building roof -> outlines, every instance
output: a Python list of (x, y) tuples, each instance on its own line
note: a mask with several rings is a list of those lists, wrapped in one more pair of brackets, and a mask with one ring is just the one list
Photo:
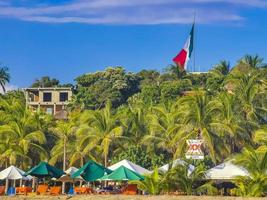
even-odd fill
[(137, 173), (142, 174), (148, 174), (152, 173), (148, 170), (134, 163), (132, 163), (132, 162), (125, 159), (113, 165), (108, 167), (110, 169), (114, 171), (115, 170), (122, 166), (123, 166)]
[(72, 90), (72, 88), (70, 87), (42, 87), (44, 88), (40, 87), (36, 88), (31, 87), (29, 88), (24, 88), (22, 89), (26, 91), (30, 91), (45, 90)]
[(246, 169), (243, 168), (234, 164), (230, 161), (228, 161), (214, 167), (207, 171), (206, 176), (207, 179), (216, 180), (231, 180), (238, 176), (249, 176), (249, 174)]

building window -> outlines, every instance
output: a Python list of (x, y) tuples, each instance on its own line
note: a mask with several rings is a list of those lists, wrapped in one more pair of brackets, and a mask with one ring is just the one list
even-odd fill
[(60, 95), (60, 102), (63, 102), (68, 101), (68, 93), (66, 92), (61, 92)]
[(52, 96), (51, 92), (46, 92), (44, 93), (43, 94), (43, 102), (51, 102), (52, 100)]

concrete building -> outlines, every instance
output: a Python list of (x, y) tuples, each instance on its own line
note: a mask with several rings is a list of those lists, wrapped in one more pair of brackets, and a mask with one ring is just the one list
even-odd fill
[(63, 87), (54, 87), (52, 88), (26, 88), (24, 89), (26, 100), (26, 102), (27, 106), (33, 110), (41, 110), (45, 112), (54, 116), (58, 119), (65, 119), (67, 118), (67, 114), (66, 107), (72, 96), (72, 90), (71, 88)]

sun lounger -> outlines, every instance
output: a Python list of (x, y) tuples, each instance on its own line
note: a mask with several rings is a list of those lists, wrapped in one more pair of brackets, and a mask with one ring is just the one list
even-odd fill
[(0, 186), (0, 195), (4, 195), (5, 193), (5, 186)]
[(48, 185), (38, 185), (36, 193), (39, 194), (47, 194), (48, 190)]
[(51, 187), (50, 190), (50, 195), (60, 195), (61, 193), (61, 188), (62, 190), (61, 186), (53, 186), (55, 187)]
[(129, 195), (136, 195), (137, 193), (137, 185), (135, 184), (131, 184), (127, 185), (127, 186), (123, 192), (122, 194)]
[(92, 192), (92, 190), (90, 188), (86, 187), (75, 187), (74, 190), (76, 194), (91, 194)]
[(32, 192), (32, 188), (30, 187), (26, 187), (28, 186), (24, 187), (16, 187), (16, 194), (20, 194), (27, 195), (27, 194)]

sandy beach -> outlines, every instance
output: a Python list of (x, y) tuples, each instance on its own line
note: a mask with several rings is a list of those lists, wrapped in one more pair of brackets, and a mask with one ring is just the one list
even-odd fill
[(267, 200), (267, 197), (261, 198), (251, 198), (233, 197), (213, 196), (164, 196), (166, 195), (158, 196), (142, 196), (136, 195), (138, 196), (114, 195), (77, 195), (72, 197), (62, 196), (24, 196), (4, 197), (0, 197), (1, 200), (30, 200), (44, 200), (42, 199), (51, 200), (65, 199), (78, 200), (221, 200), (225, 199), (230, 200), (239, 200), (243, 199), (250, 200)]

